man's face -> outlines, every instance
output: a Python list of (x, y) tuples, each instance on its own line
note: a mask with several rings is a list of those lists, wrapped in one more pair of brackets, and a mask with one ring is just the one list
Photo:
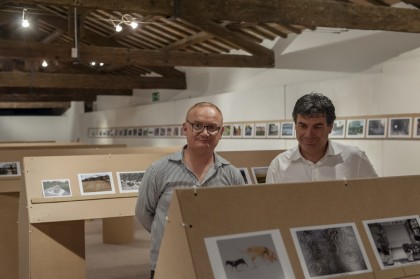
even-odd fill
[(332, 130), (332, 125), (328, 125), (326, 119), (325, 115), (318, 115), (313, 117), (305, 116), (298, 114), (296, 121), (296, 137), (299, 143), (300, 148), (302, 155), (306, 158), (305, 154), (322, 157), (325, 153), (328, 140), (328, 136)]
[(191, 111), (187, 118), (188, 122), (184, 122), (183, 129), (186, 135), (187, 139), (188, 148), (200, 150), (214, 151), (220, 139), (223, 132), (223, 127), (216, 133), (211, 133), (206, 127), (200, 132), (194, 132), (193, 128), (191, 123), (196, 124), (201, 124), (207, 126), (218, 127), (222, 126), (222, 118), (219, 112), (215, 108), (211, 107), (197, 107)]

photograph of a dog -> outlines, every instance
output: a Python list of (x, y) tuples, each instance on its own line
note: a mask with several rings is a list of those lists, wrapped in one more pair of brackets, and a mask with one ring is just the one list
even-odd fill
[(205, 238), (206, 246), (214, 274), (214, 278), (227, 279), (247, 279), (255, 278), (278, 279), (295, 278), (292, 271), (289, 259), (288, 259), (279, 230), (264, 231), (249, 233), (213, 237)]

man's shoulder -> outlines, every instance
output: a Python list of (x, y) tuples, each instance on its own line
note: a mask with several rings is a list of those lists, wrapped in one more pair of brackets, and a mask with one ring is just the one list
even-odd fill
[(330, 141), (331, 145), (332, 145), (333, 149), (336, 154), (343, 153), (358, 155), (364, 153), (360, 148), (356, 146), (339, 143), (334, 141)]

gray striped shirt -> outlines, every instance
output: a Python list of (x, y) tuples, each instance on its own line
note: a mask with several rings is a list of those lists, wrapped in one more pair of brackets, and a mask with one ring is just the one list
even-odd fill
[(140, 222), (151, 234), (151, 269), (155, 270), (164, 228), (166, 221), (166, 217), (173, 191), (176, 188), (197, 186), (198, 187), (220, 186), (231, 185), (240, 185), (245, 184), (242, 176), (239, 170), (232, 165), (226, 160), (215, 153), (215, 162), (213, 167), (209, 169), (202, 183), (196, 177), (185, 165), (182, 160), (183, 156), (183, 150), (170, 155), (155, 162), (147, 169), (142, 180), (135, 211), (136, 216)]

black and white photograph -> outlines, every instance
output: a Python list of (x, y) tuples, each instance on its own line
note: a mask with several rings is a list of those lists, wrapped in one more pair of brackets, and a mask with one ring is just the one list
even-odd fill
[(389, 118), (388, 137), (391, 138), (410, 138), (411, 136), (411, 122), (412, 118), (410, 117), (402, 117), (398, 118)]
[(232, 124), (232, 137), (242, 137), (242, 124)]
[(20, 162), (16, 161), (14, 162), (0, 162), (0, 177), (8, 177), (21, 176), (21, 171)]
[(267, 137), (270, 138), (278, 138), (280, 134), (280, 123), (268, 123), (267, 126)]
[(331, 132), (329, 136), (331, 138), (344, 138), (345, 134), (345, 128), (346, 120), (335, 120), (333, 124), (333, 127)]
[(145, 171), (134, 171), (130, 172), (117, 172), (117, 176), (119, 189), (120, 193), (131, 192), (138, 192), (140, 186), (144, 175)]
[(243, 137), (245, 138), (254, 137), (254, 124), (252, 123), (247, 123), (243, 125)]
[(213, 272), (213, 278), (222, 279), (294, 279), (295, 277), (279, 230), (262, 231), (229, 235), (210, 237), (204, 239)]
[(365, 128), (366, 120), (364, 119), (349, 119), (351, 120), (347, 120), (346, 137), (349, 138), (363, 138), (365, 135)]
[(294, 122), (282, 122), (281, 125), (281, 132), (280, 136), (283, 138), (294, 138)]
[(41, 180), (43, 197), (45, 198), (60, 197), (67, 197), (72, 196), (71, 188), (69, 179), (54, 179), (50, 180)]
[(376, 257), (381, 268), (384, 269), (399, 267), (406, 265), (420, 264), (420, 236), (419, 215), (412, 215), (414, 216), (409, 216), (363, 221), (364, 225)]
[(266, 183), (266, 179), (268, 168), (269, 167), (251, 167), (254, 180), (256, 184), (264, 184)]
[(265, 123), (256, 123), (255, 126), (255, 137), (260, 138), (264, 138), (268, 135), (266, 135), (266, 130), (267, 124)]
[(238, 168), (241, 173), (242, 176), (244, 180), (245, 184), (253, 184), (250, 178), (250, 176), (247, 168), (245, 167), (241, 167), (239, 168)]
[(102, 172), (98, 173), (88, 173), (78, 174), (79, 185), (80, 189), (81, 195), (91, 195), (110, 194), (115, 193), (115, 189), (113, 181), (111, 172)]
[(415, 138), (419, 138), (420, 136), (420, 117), (415, 117), (414, 120), (414, 124), (413, 137)]
[(296, 248), (305, 278), (331, 278), (339, 276), (345, 276), (363, 273), (372, 271), (372, 270), (355, 223), (346, 223), (344, 224), (338, 224), (296, 228), (291, 228), (292, 237)]
[(387, 133), (387, 118), (377, 118), (373, 119), (367, 119), (367, 126), (366, 137), (369, 138), (385, 138)]

